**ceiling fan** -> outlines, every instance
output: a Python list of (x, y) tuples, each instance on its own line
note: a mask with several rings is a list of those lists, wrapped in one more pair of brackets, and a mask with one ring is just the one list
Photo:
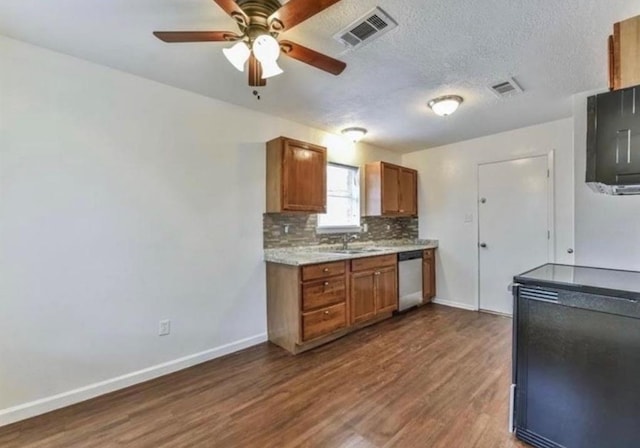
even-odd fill
[(255, 87), (265, 86), (267, 78), (284, 73), (277, 63), (280, 53), (332, 74), (339, 75), (347, 67), (345, 63), (290, 41), (284, 40), (278, 41), (279, 34), (292, 28), (341, 0), (291, 0), (283, 5), (277, 0), (213, 0), (238, 23), (240, 33), (228, 31), (189, 31), (173, 32), (157, 31), (152, 34), (167, 43), (199, 42), (235, 42), (234, 46), (223, 50), (226, 57), (238, 70), (243, 71), (248, 60), (249, 85)]

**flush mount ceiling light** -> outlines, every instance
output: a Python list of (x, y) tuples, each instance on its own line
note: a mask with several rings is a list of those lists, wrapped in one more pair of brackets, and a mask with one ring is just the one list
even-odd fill
[(367, 135), (368, 131), (364, 128), (358, 127), (350, 127), (342, 130), (342, 134), (348, 138), (353, 142), (356, 143), (363, 139)]
[(432, 109), (434, 113), (440, 116), (445, 117), (451, 115), (456, 112), (460, 105), (464, 100), (462, 97), (455, 95), (447, 95), (429, 101), (428, 106)]

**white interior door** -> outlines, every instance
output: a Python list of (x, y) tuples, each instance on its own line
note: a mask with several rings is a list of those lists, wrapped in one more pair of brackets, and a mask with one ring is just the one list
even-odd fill
[(507, 289), (515, 275), (548, 262), (551, 233), (549, 215), (550, 187), (548, 171), (548, 157), (542, 156), (502, 162), (479, 165), (479, 306), (481, 310), (511, 315), (513, 310), (512, 295)]

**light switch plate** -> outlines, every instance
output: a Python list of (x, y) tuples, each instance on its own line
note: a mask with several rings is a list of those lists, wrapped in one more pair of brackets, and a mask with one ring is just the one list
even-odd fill
[(171, 328), (171, 324), (170, 320), (162, 320), (159, 322), (159, 326), (158, 335), (161, 336), (166, 336), (170, 334)]

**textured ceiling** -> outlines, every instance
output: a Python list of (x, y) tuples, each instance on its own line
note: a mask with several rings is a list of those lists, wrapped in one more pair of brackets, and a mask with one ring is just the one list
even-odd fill
[[(209, 0), (1, 0), (0, 5), (0, 34), (215, 98), (334, 132), (351, 125), (369, 128), (368, 143), (404, 152), (422, 149), (569, 116), (571, 112), (571, 94), (607, 86), (606, 40), (614, 22), (640, 14), (639, 2), (625, 0), (343, 0), (282, 36), (346, 61), (349, 67), (339, 78), (286, 58), (280, 61), (286, 73), (270, 80), (259, 102), (255, 100), (243, 74), (236, 71), (222, 56), (223, 43), (165, 44), (151, 36), (153, 30), (235, 30), (234, 22)], [(399, 27), (359, 50), (341, 55), (343, 48), (330, 37), (375, 6), (380, 6), (399, 23)], [(445, 119), (434, 116), (425, 104), (432, 97), (454, 93), (464, 96), (465, 102), (457, 114)], [(511, 99), (497, 99), (486, 87), (514, 75), (527, 93)]]

